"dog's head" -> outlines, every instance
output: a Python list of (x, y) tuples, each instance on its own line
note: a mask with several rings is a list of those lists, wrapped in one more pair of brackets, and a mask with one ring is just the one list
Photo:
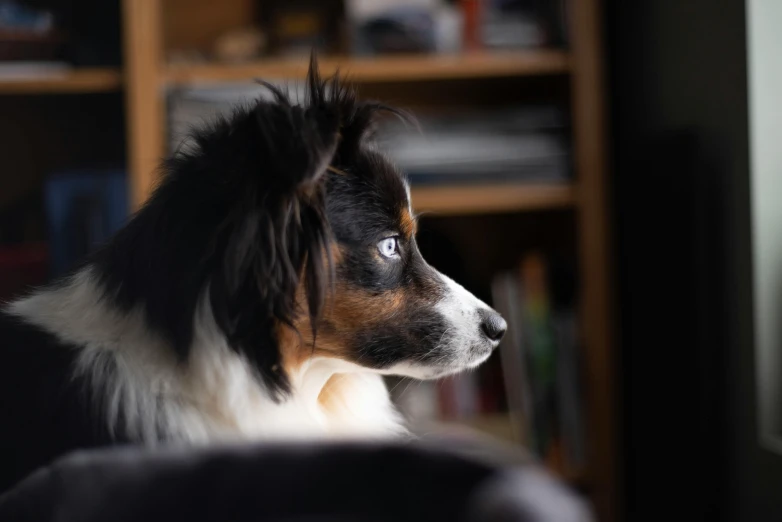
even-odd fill
[(379, 104), (359, 102), (352, 90), (335, 78), (321, 80), (313, 63), (308, 80), (308, 101), (296, 106), (285, 94), (272, 88), (274, 101), (261, 101), (195, 134), (195, 148), (168, 163), (168, 176), (145, 207), (103, 255), (104, 276), (127, 309), (143, 301), (150, 324), (168, 336), (181, 355), (186, 356), (193, 337), (193, 322), (205, 302), (231, 347), (251, 360), (273, 390), (288, 388), (287, 371), (310, 356), (334, 357), (377, 372), (429, 379), (476, 366), (489, 356), (507, 328), (504, 320), (488, 306), (424, 261), (415, 242), (417, 225), (406, 180), (390, 160), (373, 146), (371, 132), (377, 114), (390, 110)]
[(352, 138), (342, 142), (327, 172), (326, 187), (326, 213), (334, 243), (334, 293), (327, 301), (319, 324), (317, 350), (345, 358), (354, 363), (383, 372), (421, 378), (432, 378), (476, 366), (488, 357), (506, 331), (505, 321), (493, 310), (455, 282), (436, 270), (423, 259), (416, 242), (417, 224), (406, 179), (389, 159), (372, 145), (366, 122), (362, 120), (359, 128), (347, 132)]

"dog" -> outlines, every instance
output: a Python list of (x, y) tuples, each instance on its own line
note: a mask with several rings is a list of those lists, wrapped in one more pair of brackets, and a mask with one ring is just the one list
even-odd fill
[(112, 444), (207, 443), (226, 441), (344, 437), (375, 438), (403, 436), (408, 433), (385, 388), (384, 374), (429, 380), (478, 366), (491, 355), (507, 327), (499, 313), (424, 261), (415, 242), (416, 223), (406, 178), (373, 143), (373, 130), (381, 113), (405, 114), (380, 103), (359, 101), (353, 88), (336, 75), (323, 80), (313, 58), (306, 81), (307, 99), (297, 104), (276, 87), (266, 84), (272, 97), (244, 106), (193, 133), (193, 145), (162, 164), (164, 176), (147, 202), (113, 238), (67, 276), (5, 306), (0, 316), (1, 489), (9, 486), (34, 469), (71, 450)]

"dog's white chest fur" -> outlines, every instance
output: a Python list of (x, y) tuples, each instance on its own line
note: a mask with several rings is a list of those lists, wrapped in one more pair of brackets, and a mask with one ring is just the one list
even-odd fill
[(194, 341), (187, 364), (177, 361), (172, 349), (157, 335), (146, 327), (141, 310), (124, 313), (112, 307), (88, 269), (78, 273), (67, 285), (35, 294), (11, 305), (9, 312), (52, 333), (79, 350), (76, 372), (88, 379), (101, 401), (100, 406), (110, 427), (116, 426), (120, 418), (132, 438), (152, 443), (162, 437), (199, 443), (220, 440), (263, 438), (367, 436), (383, 437), (404, 433), (400, 417), (392, 405), (382, 377), (340, 360), (317, 357), (304, 362), (291, 378), (293, 393), (277, 402), (259, 382), (248, 363), (231, 349), (215, 324), (208, 305), (201, 306), (194, 319)]

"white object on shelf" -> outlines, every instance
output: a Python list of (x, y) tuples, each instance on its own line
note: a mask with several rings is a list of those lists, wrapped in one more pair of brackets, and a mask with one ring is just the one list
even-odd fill
[(73, 71), (73, 68), (67, 62), (55, 61), (8, 61), (6, 62), (0, 61), (0, 80), (7, 81), (14, 81), (12, 80), (25, 81), (31, 79), (58, 77), (62, 77)]

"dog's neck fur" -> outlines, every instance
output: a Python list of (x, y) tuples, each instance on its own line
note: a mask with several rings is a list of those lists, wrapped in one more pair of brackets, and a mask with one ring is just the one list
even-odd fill
[(194, 319), (194, 341), (187, 361), (178, 361), (174, 352), (161, 337), (148, 328), (140, 307), (129, 313), (118, 310), (100, 286), (90, 268), (86, 268), (61, 285), (43, 290), (9, 305), (9, 312), (55, 335), (62, 341), (78, 348), (76, 374), (86, 378), (101, 401), (100, 407), (111, 430), (121, 425), (129, 438), (149, 443), (165, 440), (180, 440), (195, 442), (254, 438), (356, 436), (391, 436), (405, 433), (400, 416), (393, 407), (381, 376), (338, 359), (315, 357), (303, 362), (291, 374), (292, 394), (277, 402), (269, 394), (246, 361), (228, 346), (213, 318), (207, 299), (203, 299)]

